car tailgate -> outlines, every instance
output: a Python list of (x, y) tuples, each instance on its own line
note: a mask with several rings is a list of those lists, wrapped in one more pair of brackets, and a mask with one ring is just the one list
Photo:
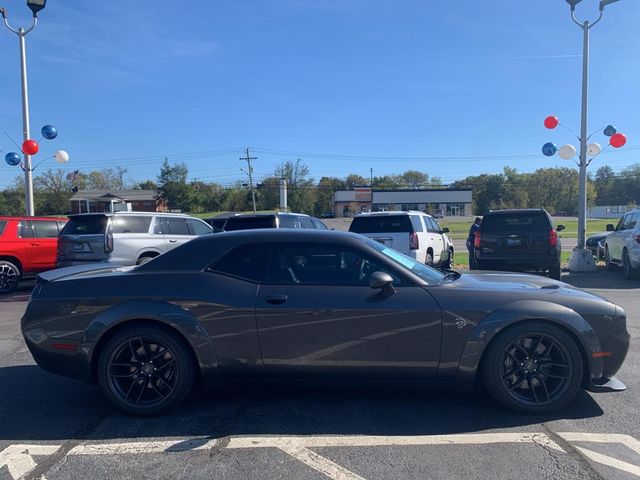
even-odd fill
[(375, 232), (371, 233), (360, 233), (363, 235), (373, 240), (378, 242), (387, 247), (392, 248), (397, 251), (408, 254), (410, 249), (410, 234), (405, 232)]
[(105, 250), (105, 234), (95, 234), (93, 235), (60, 235), (58, 242), (58, 251), (57, 253), (58, 261), (70, 261), (93, 262), (104, 261), (107, 257)]
[(526, 219), (519, 216), (509, 217), (505, 215), (486, 216), (481, 227), (481, 252), (483, 256), (489, 255), (504, 256), (545, 255), (550, 253), (550, 244), (549, 240), (551, 227), (544, 215), (538, 214)]

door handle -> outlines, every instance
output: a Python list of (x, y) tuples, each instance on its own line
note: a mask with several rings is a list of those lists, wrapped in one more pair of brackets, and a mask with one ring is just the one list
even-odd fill
[(286, 302), (288, 298), (287, 295), (270, 295), (265, 297), (265, 300), (267, 303), (276, 305), (278, 304), (282, 304)]
[(30, 245), (35, 247), (40, 246), (40, 243), (30, 243), (32, 244)]
[(169, 242), (171, 243), (175, 243), (178, 241), (174, 239), (170, 239)]

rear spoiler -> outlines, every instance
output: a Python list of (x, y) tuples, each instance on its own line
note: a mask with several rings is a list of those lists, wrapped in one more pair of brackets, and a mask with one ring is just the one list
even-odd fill
[(120, 266), (107, 265), (104, 263), (89, 263), (91, 264), (73, 266), (55, 269), (44, 272), (37, 275), (37, 284), (42, 284), (63, 279), (69, 277), (76, 276), (88, 273), (95, 273), (132, 270), (135, 266), (128, 267)]

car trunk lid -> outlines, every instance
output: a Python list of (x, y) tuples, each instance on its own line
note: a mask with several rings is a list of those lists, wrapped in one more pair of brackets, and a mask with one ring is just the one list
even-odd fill
[(348, 231), (361, 234), (388, 247), (403, 253), (409, 253), (412, 246), (412, 242), (411, 238), (414, 233), (413, 225), (408, 215), (362, 215), (354, 218)]
[(59, 237), (57, 254), (59, 262), (71, 261), (78, 262), (97, 262), (105, 260), (108, 256), (109, 251), (111, 247), (109, 244), (109, 219), (106, 215), (100, 214), (91, 214), (89, 215), (73, 215), (69, 217), (69, 221), (62, 230)]
[(517, 212), (506, 214), (488, 215), (483, 218), (480, 233), (480, 246), (482, 255), (516, 256), (529, 255), (544, 255), (549, 253), (551, 247), (550, 234), (552, 228), (547, 217), (541, 212)]

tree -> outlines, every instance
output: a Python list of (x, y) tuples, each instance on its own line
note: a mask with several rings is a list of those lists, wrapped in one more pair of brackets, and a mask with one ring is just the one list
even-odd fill
[(367, 186), (371, 183), (366, 179), (360, 175), (354, 174), (349, 174), (345, 180), (345, 185), (346, 189), (352, 189), (359, 186)]
[(423, 173), (416, 170), (407, 170), (400, 176), (407, 188), (417, 189), (422, 187), (426, 187), (429, 182), (429, 175)]
[(314, 211), (315, 215), (319, 216), (324, 212), (333, 211), (333, 201), (335, 192), (346, 188), (345, 182), (335, 177), (322, 177), (318, 183)]
[(150, 180), (145, 180), (134, 185), (133, 188), (137, 190), (157, 190), (158, 186), (154, 181)]
[(185, 163), (183, 162), (172, 165), (169, 164), (168, 159), (165, 158), (158, 177), (158, 188), (168, 203), (170, 209), (186, 212), (191, 211), (194, 205), (194, 191), (192, 186), (187, 183), (188, 169)]
[(50, 169), (35, 177), (34, 182), (34, 190), (38, 193), (37, 200), (38, 207), (37, 209), (39, 214), (62, 214), (69, 211), (70, 205), (70, 199), (72, 195), (72, 184), (65, 171), (58, 169), (54, 170)]
[(288, 161), (277, 168), (274, 172), (274, 177), (278, 178), (283, 178), (287, 180), (288, 196), (288, 204), (291, 211), (299, 213), (312, 213), (314, 208), (315, 198), (316, 193), (313, 183), (313, 179), (309, 177), (309, 169), (307, 165), (303, 163), (301, 159), (294, 161)]
[(280, 205), (280, 179), (274, 176), (270, 176), (262, 180), (257, 187), (257, 202), (259, 210), (277, 210)]

